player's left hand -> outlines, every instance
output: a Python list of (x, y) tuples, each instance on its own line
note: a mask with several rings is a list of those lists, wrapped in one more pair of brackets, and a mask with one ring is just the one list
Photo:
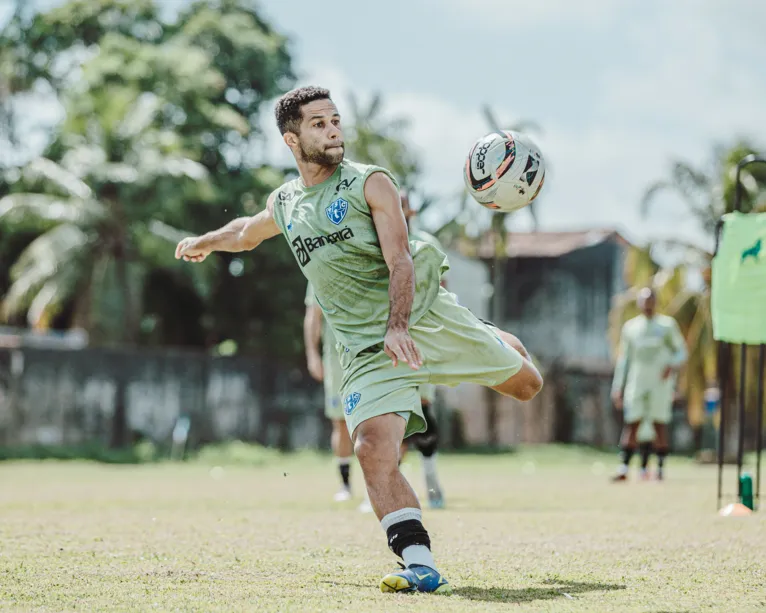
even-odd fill
[(662, 380), (666, 380), (670, 377), (673, 372), (673, 368), (670, 366), (666, 366), (663, 371), (662, 374)]
[(386, 333), (384, 341), (384, 351), (392, 360), (392, 364), (395, 368), (400, 361), (406, 363), (414, 370), (418, 370), (422, 364), (422, 357), (407, 329), (389, 328)]

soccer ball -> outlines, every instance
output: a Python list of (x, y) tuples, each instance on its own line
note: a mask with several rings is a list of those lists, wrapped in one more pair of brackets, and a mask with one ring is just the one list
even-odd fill
[(526, 136), (514, 131), (497, 131), (486, 135), (476, 141), (468, 154), (464, 170), (464, 178), (467, 189), (474, 199), (484, 207), (501, 212), (511, 212), (529, 205), (538, 195), (543, 185), (546, 167), (545, 161), (537, 146)]

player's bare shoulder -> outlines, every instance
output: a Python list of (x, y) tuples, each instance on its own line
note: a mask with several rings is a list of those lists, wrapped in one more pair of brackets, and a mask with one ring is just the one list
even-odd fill
[(370, 208), (384, 207), (393, 204), (400, 208), (399, 191), (390, 177), (384, 170), (374, 171), (366, 178), (364, 185), (364, 196)]

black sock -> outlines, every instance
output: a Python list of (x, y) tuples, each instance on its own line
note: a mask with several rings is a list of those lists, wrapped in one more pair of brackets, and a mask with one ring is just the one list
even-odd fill
[(664, 462), (666, 457), (668, 453), (667, 450), (657, 451), (658, 465), (658, 472), (662, 473), (664, 466)]
[(634, 453), (634, 449), (624, 448), (622, 450), (622, 459), (623, 465), (628, 466), (632, 457)]
[(641, 467), (643, 470), (647, 470), (649, 460), (652, 450), (652, 443), (641, 443), (639, 446), (641, 457)]
[(346, 488), (350, 488), (350, 466), (349, 462), (347, 458), (343, 458), (339, 460), (339, 470), (341, 477), (343, 483)]

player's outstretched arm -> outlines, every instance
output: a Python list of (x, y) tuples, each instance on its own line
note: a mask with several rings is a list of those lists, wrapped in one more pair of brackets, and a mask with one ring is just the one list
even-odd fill
[(409, 241), (406, 223), (402, 208), (399, 192), (391, 180), (386, 174), (378, 172), (369, 176), (364, 187), (364, 194), (372, 215), (383, 254), (390, 273), (389, 292), (390, 307), (384, 349), (395, 367), (401, 359), (416, 371), (422, 364), (422, 358), (409, 333), (409, 320), (415, 293), (415, 277), (414, 266), (409, 247)]
[(263, 241), (281, 233), (273, 217), (274, 193), (267, 200), (266, 209), (251, 217), (243, 217), (235, 219), (219, 229), (197, 237), (188, 237), (179, 242), (176, 248), (175, 258), (193, 262), (201, 262), (213, 251), (240, 252), (254, 249)]

